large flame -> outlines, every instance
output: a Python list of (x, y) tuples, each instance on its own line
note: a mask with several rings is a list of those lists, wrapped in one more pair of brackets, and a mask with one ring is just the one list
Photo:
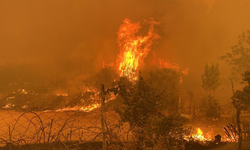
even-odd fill
[(119, 72), (120, 76), (125, 76), (129, 78), (131, 80), (136, 80), (137, 78), (137, 72), (138, 66), (147, 55), (150, 50), (153, 40), (160, 38), (158, 34), (154, 33), (154, 26), (160, 23), (154, 21), (153, 19), (145, 21), (146, 24), (149, 24), (149, 29), (147, 35), (143, 36), (139, 36), (135, 35), (138, 34), (139, 30), (141, 27), (140, 23), (133, 23), (128, 19), (124, 19), (122, 24), (119, 29), (118, 34), (117, 42), (120, 49), (120, 53), (117, 59), (117, 61), (119, 68)]
[[(159, 22), (157, 22), (152, 19), (148, 20), (144, 20), (143, 25), (149, 29), (145, 28), (143, 29), (147, 29), (147, 32), (145, 36), (139, 35), (139, 32), (142, 27), (140, 22), (134, 23), (133, 23), (128, 19), (124, 19), (122, 24), (119, 29), (117, 33), (117, 41), (120, 52), (117, 59), (117, 63), (118, 69), (120, 76), (124, 76), (129, 78), (130, 82), (131, 81), (137, 80), (138, 70), (138, 66), (142, 64), (145, 57), (146, 57), (150, 50), (154, 40), (158, 39), (161, 37), (156, 33), (154, 31), (154, 26), (159, 24)], [(96, 108), (100, 107), (100, 103), (94, 103), (92, 104), (84, 107), (78, 106), (72, 107), (68, 107), (61, 109), (60, 109), (56, 111), (61, 111), (76, 110), (88, 112), (91, 111)], [(158, 63), (159, 65), (158, 67), (162, 66), (164, 68), (171, 68), (177, 70), (175, 71), (179, 70), (179, 66), (176, 64), (171, 64), (166, 62), (165, 63), (163, 59), (158, 59), (157, 65)], [(103, 60), (102, 64), (102, 68), (115, 66), (114, 65), (113, 63), (109, 64), (106, 64)], [(116, 99), (114, 95), (110, 100)], [(96, 93), (98, 92), (93, 92)]]

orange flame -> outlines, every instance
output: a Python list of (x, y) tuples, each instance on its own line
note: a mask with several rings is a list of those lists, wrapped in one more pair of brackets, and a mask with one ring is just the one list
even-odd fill
[(158, 58), (157, 61), (154, 61), (153, 60), (152, 65), (156, 65), (160, 68), (165, 68), (174, 69), (175, 71), (179, 71), (180, 68), (178, 64), (174, 63), (165, 62), (164, 59)]
[(107, 64), (105, 61), (102, 61), (102, 68), (111, 67), (115, 66), (114, 65), (114, 63)]
[(172, 69), (176, 71), (180, 71), (184, 76), (187, 76), (188, 74), (189, 68), (185, 68), (187, 69), (181, 71), (180, 67), (177, 63), (173, 63), (167, 62), (163, 59), (157, 57), (155, 53), (153, 53), (153, 61), (151, 63), (152, 66), (157, 66), (159, 68), (167, 68)]
[(203, 141), (211, 141), (210, 137), (211, 137), (208, 133), (208, 137), (210, 138), (205, 138), (201, 129), (199, 127), (197, 130), (197, 133), (192, 135), (192, 137), (194, 140)]
[[(89, 112), (97, 108), (101, 107), (101, 104), (98, 102), (96, 102), (87, 106), (81, 106), (77, 105), (73, 107), (67, 107), (60, 109), (54, 110), (57, 112), (72, 111), (76, 111)], [(106, 99), (106, 102), (114, 100), (116, 97), (117, 96), (113, 93), (110, 93), (109, 97), (110, 98)], [(95, 100), (99, 99), (99, 92), (96, 92), (95, 95), (90, 97), (91, 99), (95, 99)], [(48, 112), (51, 110), (46, 110), (43, 112)]]
[(148, 21), (145, 21), (145, 23), (149, 24), (149, 30), (146, 36), (135, 36), (137, 35), (134, 35), (138, 33), (140, 28), (141, 28), (140, 23), (133, 23), (128, 19), (124, 19), (122, 24), (119, 29), (118, 34), (117, 42), (120, 49), (120, 53), (117, 60), (117, 64), (119, 65), (119, 72), (120, 76), (125, 76), (129, 78), (131, 80), (135, 80), (137, 79), (137, 75), (136, 75), (139, 63), (143, 62), (142, 61), (147, 55), (150, 50), (153, 40), (160, 38), (158, 34), (154, 33), (154, 25), (160, 24), (152, 19)]
[(73, 107), (68, 107), (60, 109), (55, 110), (56, 112), (71, 111), (78, 111), (89, 112), (96, 108), (99, 108), (100, 106), (101, 105), (97, 103), (93, 103), (95, 104), (92, 104), (88, 106), (85, 107), (79, 106), (78, 105)]
[(201, 129), (199, 128), (197, 128), (197, 133), (195, 134), (190, 135), (192, 136), (184, 136), (184, 139), (188, 141), (192, 139), (192, 140), (205, 142), (206, 141), (212, 141), (211, 136), (211, 134), (207, 133), (207, 137), (205, 138)]

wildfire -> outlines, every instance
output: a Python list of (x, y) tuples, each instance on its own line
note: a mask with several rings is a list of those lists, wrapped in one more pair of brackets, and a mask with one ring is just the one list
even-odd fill
[(193, 139), (196, 140), (203, 141), (207, 141), (207, 140), (204, 136), (202, 131), (199, 127), (197, 130), (197, 133), (193, 135), (192, 136)]
[[(69, 111), (76, 111), (89, 112), (95, 109), (100, 107), (101, 105), (100, 103), (96, 102), (87, 106), (81, 106), (77, 105), (73, 107), (67, 107), (60, 109), (54, 110), (58, 112)], [(106, 98), (106, 102), (110, 101), (115, 99), (117, 97), (113, 94), (115, 93), (110, 93), (109, 97), (108, 98), (107, 100)], [(90, 96), (90, 98), (96, 101), (97, 101), (98, 98), (99, 100), (99, 92), (96, 92), (94, 96)], [(44, 111), (47, 112), (48, 112), (48, 110)], [(82, 100), (83, 102), (85, 101), (83, 100)]]
[(114, 63), (107, 64), (105, 61), (102, 61), (102, 68), (110, 67), (114, 67)]
[(157, 66), (159, 68), (167, 68), (172, 69), (176, 71), (180, 71), (184, 76), (187, 76), (188, 74), (189, 68), (184, 69), (186, 70), (181, 70), (179, 65), (177, 63), (173, 63), (167, 62), (163, 59), (157, 57), (155, 53), (153, 53), (153, 61), (151, 63), (152, 66)]
[[(122, 24), (119, 28), (117, 35), (117, 41), (120, 52), (118, 56), (116, 61), (119, 75), (127, 77), (131, 81), (138, 80), (138, 66), (143, 64), (143, 60), (148, 54), (150, 50), (154, 40), (161, 38), (154, 30), (155, 26), (161, 24), (152, 19), (148, 20), (144, 20), (141, 24), (140, 22), (133, 23), (128, 19), (124, 19)], [(96, 93), (93, 99), (93, 104), (85, 107), (79, 106), (72, 107), (68, 107), (61, 109), (56, 110), (58, 111), (69, 111), (76, 110), (88, 112), (96, 108), (100, 107), (100, 104), (95, 101), (98, 97), (98, 93), (91, 88), (86, 91), (88, 91)], [(174, 63), (172, 64), (166, 62), (162, 59), (158, 59), (158, 63), (160, 68), (170, 68), (179, 71), (179, 65)], [(141, 30), (142, 26), (148, 27), (147, 32), (144, 36), (140, 35)], [(115, 63), (107, 64), (103, 60), (102, 64), (102, 68), (109, 67), (113, 67)], [(111, 100), (115, 99), (115, 96), (111, 96)], [(64, 94), (60, 94), (60, 96), (69, 96)], [(187, 70), (182, 74), (187, 74), (188, 70)], [(82, 102), (84, 103), (84, 99)], [(108, 101), (110, 100), (106, 100), (106, 102)], [(144, 27), (143, 32), (145, 28)]]
[(57, 112), (68, 111), (78, 111), (89, 112), (96, 108), (100, 107), (100, 104), (98, 103), (94, 103), (96, 104), (92, 104), (88, 106), (84, 107), (80, 106), (68, 107), (62, 109), (58, 109), (56, 110)]
[(154, 65), (156, 65), (160, 68), (168, 68), (176, 70), (174, 71), (179, 71), (180, 68), (178, 64), (174, 63), (165, 62), (164, 59), (158, 58), (157, 60), (152, 62), (151, 64)]
[(200, 128), (197, 128), (197, 133), (196, 134), (192, 134), (192, 136), (188, 136), (183, 138), (187, 140), (188, 140), (192, 139), (196, 141), (212, 141), (211, 136), (208, 132), (207, 135), (207, 137), (204, 137), (203, 132)]
[(16, 106), (14, 104), (6, 104), (6, 105), (2, 107), (6, 109)]
[(154, 33), (154, 26), (159, 24), (159, 22), (155, 22), (153, 19), (145, 21), (146, 24), (149, 24), (149, 29), (147, 35), (143, 36), (136, 36), (141, 28), (141, 27), (140, 23), (132, 23), (129, 19), (125, 19), (119, 29), (118, 34), (117, 42), (120, 49), (120, 53), (117, 60), (117, 63), (119, 67), (119, 72), (120, 76), (125, 76), (129, 78), (131, 80), (136, 80), (137, 78), (137, 71), (139, 63), (142, 63), (142, 61), (147, 55), (150, 50), (153, 40), (160, 38), (158, 34)]
[[(197, 133), (195, 134), (193, 134), (189, 136), (185, 136), (184, 139), (188, 141), (192, 140), (196, 141), (205, 142), (210, 142), (215, 140), (212, 137), (213, 130), (212, 132), (208, 132), (205, 137), (205, 135), (204, 135), (202, 130), (199, 128), (197, 128)], [(231, 139), (227, 136), (226, 135), (222, 137), (221, 138), (221, 142), (236, 142), (238, 137), (234, 138), (236, 139)]]
[(68, 93), (56, 93), (56, 96), (64, 96), (64, 97), (68, 96)]

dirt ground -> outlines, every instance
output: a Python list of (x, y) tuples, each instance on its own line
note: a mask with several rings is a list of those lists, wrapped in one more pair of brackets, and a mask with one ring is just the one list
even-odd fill
[[(95, 110), (90, 113), (80, 112), (57, 112), (53, 111), (47, 112), (19, 112), (11, 110), (0, 110), (0, 136), (1, 134), (0, 142), (0, 146), (4, 145), (9, 141), (11, 136), (12, 143), (23, 144), (35, 143), (50, 142), (59, 139), (63, 141), (72, 141), (76, 140), (83, 141), (97, 141), (101, 139), (100, 135), (101, 131), (101, 121), (100, 110)], [(118, 121), (117, 114), (110, 112), (106, 112), (107, 123), (114, 123)]]

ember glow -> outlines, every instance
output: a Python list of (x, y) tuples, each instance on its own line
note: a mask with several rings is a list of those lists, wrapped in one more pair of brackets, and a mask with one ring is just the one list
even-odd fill
[(155, 22), (153, 19), (149, 20), (147, 20), (143, 23), (148, 24), (149, 24), (149, 29), (147, 35), (143, 36), (137, 36), (138, 33), (141, 28), (141, 27), (140, 23), (133, 23), (128, 19), (124, 19), (123, 24), (121, 25), (117, 34), (118, 34), (117, 42), (120, 49), (120, 53), (117, 59), (117, 63), (119, 67), (119, 72), (120, 76), (125, 76), (129, 78), (131, 80), (136, 80), (137, 78), (138, 66), (143, 60), (147, 55), (153, 43), (153, 41), (159, 38), (158, 34), (154, 33), (154, 26), (159, 24), (159, 22)]

